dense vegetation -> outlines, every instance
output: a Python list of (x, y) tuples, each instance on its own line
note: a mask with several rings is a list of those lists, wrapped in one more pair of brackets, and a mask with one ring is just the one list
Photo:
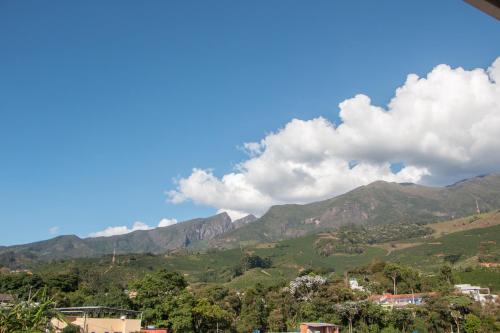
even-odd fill
[[(189, 251), (177, 251), (168, 255), (138, 254), (118, 255), (112, 266), (112, 255), (95, 258), (84, 258), (51, 262), (31, 266), (30, 270), (46, 275), (53, 275), (62, 272), (78, 271), (84, 275), (94, 274), (104, 280), (111, 280), (121, 285), (161, 268), (179, 272), (185, 276), (189, 283), (214, 283), (225, 284), (229, 287), (239, 289), (258, 283), (268, 286), (275, 284), (279, 281), (289, 281), (303, 271), (311, 269), (329, 273), (334, 272), (340, 275), (346, 270), (369, 264), (377, 258), (413, 266), (427, 273), (436, 273), (443, 264), (452, 264), (459, 272), (471, 267), (478, 266), (481, 258), (493, 258), (500, 250), (500, 213), (483, 216), (471, 224), (465, 220), (466, 227), (477, 225), (475, 229), (452, 232), (459, 230), (454, 221), (450, 225), (432, 224), (428, 227), (439, 228), (441, 237), (425, 236), (421, 238), (403, 239), (386, 243), (366, 244), (353, 244), (363, 248), (363, 252), (359, 254), (333, 253), (327, 256), (319, 255), (317, 244), (323, 239), (329, 240), (330, 234), (323, 233), (301, 237), (276, 243), (265, 243), (242, 249), (219, 250), (213, 249), (207, 252)], [(485, 285), (500, 291), (500, 278), (494, 279), (490, 277)], [(478, 275), (487, 273), (479, 271)], [(350, 237), (354, 239), (361, 237)]]
[(365, 248), (363, 245), (369, 245), (399, 240), (403, 240), (422, 237), (432, 234), (433, 230), (426, 226), (415, 224), (398, 224), (368, 226), (348, 225), (340, 227), (336, 232), (322, 234), (315, 243), (318, 254), (325, 256), (329, 256), (337, 253), (354, 254), (359, 254), (364, 252)]
[[(214, 332), (217, 328), (225, 332), (250, 332), (255, 329), (263, 331), (294, 331), (302, 321), (326, 321), (339, 324), (356, 332), (410, 332), (415, 329), (421, 332), (443, 332), (460, 327), (467, 332), (491, 332), (500, 329), (500, 304), (483, 308), (466, 296), (454, 294), (452, 286), (458, 279), (459, 272), (452, 270), (450, 266), (443, 266), (437, 274), (427, 275), (411, 267), (378, 261), (350, 270), (346, 276), (312, 271), (304, 271), (290, 281), (282, 281), (273, 286), (268, 287), (258, 284), (239, 290), (219, 284), (189, 284), (181, 274), (163, 268), (121, 284), (81, 271), (73, 271), (50, 274), (0, 273), (0, 291), (14, 294), (19, 301), (11, 308), (5, 308), (0, 311), (0, 332), (28, 331), (41, 333), (48, 325), (48, 318), (55, 315), (54, 306), (100, 305), (142, 310), (144, 323), (169, 328), (176, 332)], [(393, 292), (406, 293), (434, 291), (438, 293), (436, 297), (429, 298), (424, 305), (389, 311), (367, 300), (368, 292), (354, 292), (346, 286), (345, 279), (350, 276), (356, 277), (360, 283), (373, 293)], [(24, 318), (17, 321), (11, 318)]]
[[(258, 328), (264, 331), (293, 331), (301, 321), (330, 321), (357, 332), (409, 332), (415, 328), (420, 332), (449, 332), (451, 327), (467, 332), (491, 332), (498, 330), (499, 314), (498, 304), (482, 308), (470, 299), (452, 292), (454, 283), (472, 283), (491, 288), (494, 293), (500, 291), (500, 268), (480, 267), (481, 262), (497, 262), (500, 240), (500, 214), (494, 213), (423, 226), (411, 224), (358, 227), (342, 227), (334, 232), (314, 234), (278, 242), (263, 243), (241, 249), (198, 251), (192, 250), (172, 251), (165, 255), (143, 253), (101, 257), (60, 260), (30, 266), (32, 273), (12, 272), (6, 268), (0, 268), (0, 293), (13, 293), (17, 300), (13, 307), (1, 309), (0, 332), (43, 332), (48, 324), (47, 318), (54, 315), (54, 307), (97, 305), (141, 310), (146, 324), (169, 327), (176, 332), (213, 332), (217, 329), (227, 332), (248, 332)], [(437, 297), (427, 300), (425, 305), (399, 310), (387, 311), (367, 300), (368, 293), (354, 292), (347, 287), (346, 280), (353, 276), (372, 293), (392, 293), (437, 292)], [(342, 245), (363, 248), (360, 252), (337, 248), (330, 252), (329, 245)]]
[[(344, 225), (355, 225), (381, 228), (364, 234), (364, 241), (368, 244), (400, 239), (398, 233), (408, 234), (414, 232), (420, 237), (425, 230), (415, 225), (430, 223), (468, 216), (476, 213), (478, 206), (483, 213), (497, 211), (500, 206), (500, 173), (472, 178), (447, 187), (429, 187), (413, 184), (401, 184), (378, 181), (330, 199), (303, 205), (280, 205), (271, 207), (267, 213), (255, 221), (250, 216), (233, 223), (226, 213), (221, 213), (212, 217), (190, 220), (167, 227), (135, 231), (127, 234), (110, 237), (80, 238), (74, 235), (66, 235), (43, 241), (21, 245), (0, 247), (0, 265), (12, 268), (19, 268), (53, 260), (88, 257), (96, 257), (116, 252), (121, 254), (130, 253), (151, 253), (160, 254), (173, 251), (186, 250), (190, 251), (213, 248), (240, 248), (268, 242), (274, 242), (334, 230)], [(358, 253), (365, 250), (364, 246), (343, 244), (332, 247), (336, 252)], [(396, 226), (395, 236), (386, 225)], [(326, 249), (326, 256), (331, 251)], [(407, 230), (402, 229), (408, 224)]]

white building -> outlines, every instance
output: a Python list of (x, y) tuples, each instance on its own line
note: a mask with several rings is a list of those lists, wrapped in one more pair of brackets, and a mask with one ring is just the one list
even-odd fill
[(491, 294), (489, 288), (485, 288), (478, 286), (473, 286), (470, 284), (456, 284), (455, 289), (459, 292), (463, 294), (471, 296), (475, 301), (479, 302), (484, 305), (486, 303), (495, 301), (498, 297), (497, 295)]
[(365, 289), (364, 287), (359, 285), (357, 279), (355, 278), (350, 278), (349, 281), (350, 289), (353, 290), (361, 291), (365, 291)]

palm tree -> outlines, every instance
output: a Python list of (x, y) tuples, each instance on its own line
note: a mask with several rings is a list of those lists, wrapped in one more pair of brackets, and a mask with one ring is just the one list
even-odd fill
[(59, 318), (60, 316), (55, 310), (53, 300), (47, 297), (45, 288), (28, 297), (28, 301), (18, 301), (10, 307), (2, 308), (0, 311), (0, 333), (23, 332), (44, 332), (50, 325), (50, 320), (55, 317)]

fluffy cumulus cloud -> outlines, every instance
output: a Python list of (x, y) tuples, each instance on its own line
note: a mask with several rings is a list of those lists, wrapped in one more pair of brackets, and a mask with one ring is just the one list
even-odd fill
[(130, 229), (128, 226), (111, 226), (101, 231), (95, 232), (90, 234), (89, 237), (107, 237), (124, 234), (139, 230), (148, 230), (152, 228), (148, 225), (142, 222), (138, 221), (135, 221)]
[(164, 218), (163, 219), (162, 218), (158, 224), (158, 227), (165, 227), (173, 225), (177, 223), (178, 221), (176, 219), (172, 219)]
[[(108, 237), (118, 235), (126, 234), (134, 231), (141, 230), (150, 230), (155, 228), (147, 224), (140, 221), (135, 221), (130, 229), (128, 226), (111, 226), (101, 231), (91, 233), (88, 237)], [(175, 219), (170, 219), (164, 218), (160, 220), (157, 226), (162, 227), (170, 226), (176, 224), (178, 221)]]
[(273, 204), (292, 203), (304, 203), (331, 197), (376, 180), (423, 183), (440, 185), (479, 174), (499, 171), (500, 161), (500, 57), (489, 68), (469, 70), (442, 65), (437, 66), (424, 78), (410, 73), (403, 85), (396, 89), (394, 96), (386, 108), (374, 105), (368, 96), (359, 94), (339, 104), (339, 115), (341, 122), (337, 125), (322, 117), (309, 120), (293, 119), (281, 129), (264, 137), (261, 141), (243, 144), (249, 157), (235, 167), (233, 172), (218, 177), (209, 169), (193, 169), (189, 177), (177, 179), (177, 188), (168, 193), (170, 202), (179, 203), (189, 200), (229, 212), (234, 217), (249, 213), (261, 215)]

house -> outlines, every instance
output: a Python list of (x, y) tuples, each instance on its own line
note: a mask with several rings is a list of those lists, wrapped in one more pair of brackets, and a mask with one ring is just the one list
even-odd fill
[(339, 333), (339, 326), (333, 324), (325, 323), (301, 323), (300, 326), (300, 333)]
[(56, 318), (52, 318), (51, 322), (56, 332), (61, 332), (69, 323), (80, 327), (84, 333), (136, 333), (141, 332), (141, 324), (142, 312), (98, 306), (88, 306), (86, 307), (56, 308), (56, 310), (64, 315), (67, 323)]
[(365, 291), (365, 289), (364, 287), (359, 285), (357, 279), (355, 278), (350, 278), (349, 281), (349, 285), (351, 290), (364, 291)]
[(374, 295), (369, 297), (369, 301), (370, 300), (382, 306), (391, 308), (396, 307), (404, 307), (408, 305), (419, 305), (425, 303), (425, 297), (434, 296), (436, 293), (415, 293), (413, 294), (398, 294), (394, 295), (392, 294)]
[(456, 291), (462, 294), (468, 295), (472, 297), (475, 301), (479, 302), (483, 305), (488, 302), (492, 302), (496, 300), (498, 296), (490, 293), (490, 288), (485, 288), (478, 286), (474, 286), (470, 284), (456, 284), (455, 287)]

